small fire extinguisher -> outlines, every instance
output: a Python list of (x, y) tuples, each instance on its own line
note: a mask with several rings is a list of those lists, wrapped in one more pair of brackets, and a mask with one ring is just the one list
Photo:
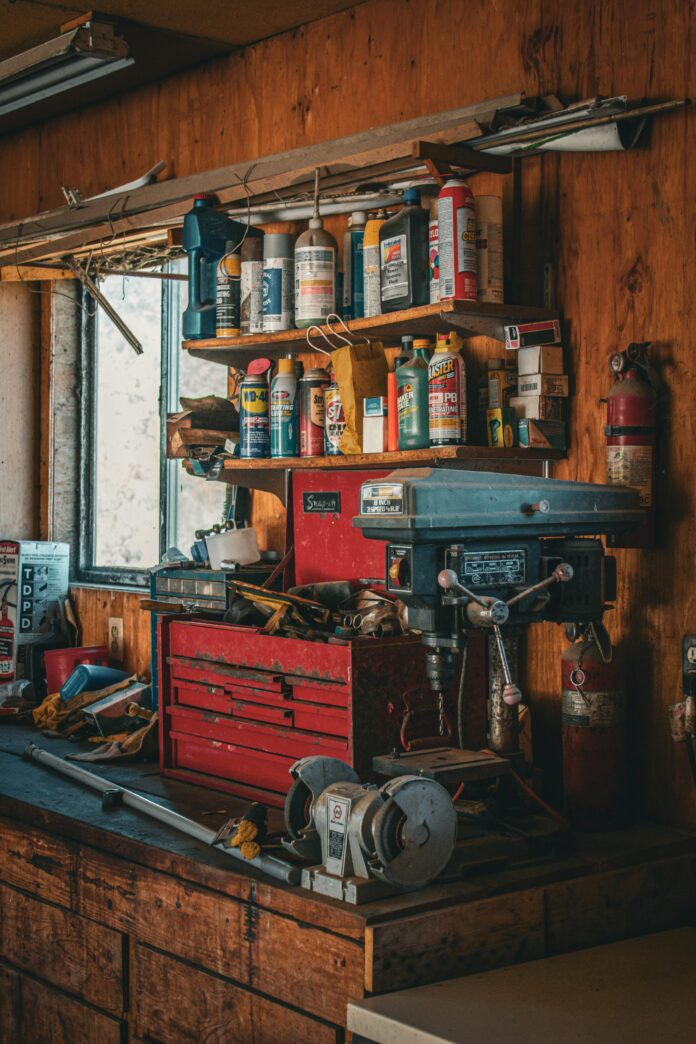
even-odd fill
[(562, 655), (562, 750), (565, 809), (571, 821), (579, 827), (601, 828), (619, 825), (626, 816), (628, 790), (627, 773), (626, 698), (622, 675), (607, 632), (601, 623), (596, 622), (581, 630), (576, 624), (566, 628), (569, 638), (581, 637), (565, 649)]
[(14, 677), (14, 622), (8, 611), (9, 607), (15, 607), (15, 603), (9, 601), (9, 595), (15, 585), (15, 581), (5, 581), (0, 587), (0, 682), (12, 681)]
[(639, 490), (641, 507), (646, 511), (645, 521), (640, 527), (607, 539), (611, 547), (647, 548), (655, 546), (655, 508), (657, 401), (657, 377), (648, 357), (649, 342), (630, 344), (625, 351), (614, 353), (610, 359), (610, 365), (615, 381), (607, 397), (607, 425), (605, 431), (607, 438), (606, 461), (607, 484), (629, 486)]

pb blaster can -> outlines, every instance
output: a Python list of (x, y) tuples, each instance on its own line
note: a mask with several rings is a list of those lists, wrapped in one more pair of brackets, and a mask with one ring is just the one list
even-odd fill
[(265, 458), (269, 456), (270, 446), (269, 397), (268, 384), (265, 375), (247, 375), (241, 383), (239, 397), (240, 429), (240, 458)]
[(325, 426), (325, 407), (324, 392), (329, 386), (328, 373), (322, 368), (313, 368), (306, 371), (299, 382), (300, 412), (300, 456), (305, 457), (324, 456)]
[(270, 384), (270, 450), (272, 458), (294, 457), (298, 455), (298, 381), (294, 371), (294, 359), (279, 359), (277, 374)]
[(343, 455), (339, 445), (345, 428), (345, 416), (340, 391), (338, 384), (334, 381), (324, 390), (325, 406), (325, 456), (336, 456)]

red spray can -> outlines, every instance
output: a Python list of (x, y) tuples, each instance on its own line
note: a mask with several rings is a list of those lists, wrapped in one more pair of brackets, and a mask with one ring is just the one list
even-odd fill
[(452, 178), (447, 181), (438, 196), (438, 244), (439, 266), (439, 300), (452, 299), (477, 301), (476, 217), (473, 194), (464, 180)]

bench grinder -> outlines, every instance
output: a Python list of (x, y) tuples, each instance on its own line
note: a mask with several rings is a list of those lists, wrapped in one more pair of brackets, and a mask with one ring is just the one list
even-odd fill
[[(362, 483), (359, 514), (352, 522), (367, 538), (386, 541), (386, 589), (407, 605), (409, 628), (420, 632), (427, 648), (427, 674), (443, 719), (443, 696), (454, 679), (456, 649), (465, 656), (468, 629), (485, 629), (494, 636), (504, 680), (497, 698), (492, 693), (488, 709), (491, 756), (477, 752), (435, 751), (374, 759), (373, 768), (380, 774), (421, 773), (444, 783), (489, 778), (506, 771), (518, 751), (518, 705), (522, 697), (509, 666), (504, 641), (505, 629), (541, 621), (596, 627), (615, 596), (615, 560), (605, 554), (599, 534), (617, 534), (640, 524), (644, 517), (636, 490), (534, 477), (445, 469), (397, 469), (382, 480)], [(465, 697), (463, 667), (459, 687), (460, 705)]]

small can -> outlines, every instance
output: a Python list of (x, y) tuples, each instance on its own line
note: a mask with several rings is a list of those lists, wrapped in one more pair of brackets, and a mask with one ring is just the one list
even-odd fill
[(263, 332), (283, 331), (291, 329), (294, 324), (294, 301), (295, 279), (294, 241), (293, 235), (281, 233), (265, 234), (263, 250)]
[(339, 445), (345, 428), (345, 416), (339, 386), (333, 381), (324, 391), (325, 409), (324, 444), (325, 455), (334, 456), (343, 455)]
[(235, 243), (229, 241), (227, 245), (228, 250), (218, 263), (216, 274), (216, 337), (234, 337), (240, 335), (240, 293), (241, 261), (240, 252), (234, 252)]
[(306, 371), (299, 381), (300, 395), (300, 457), (324, 456), (324, 444), (325, 410), (324, 391), (329, 385), (328, 373), (322, 368), (313, 368)]
[(265, 458), (269, 456), (270, 445), (269, 391), (267, 379), (264, 375), (247, 375), (241, 383), (239, 396), (240, 430), (240, 458)]
[(279, 360), (277, 373), (270, 385), (270, 424), (271, 458), (296, 457), (298, 453), (298, 381), (294, 371), (294, 362), (291, 358)]
[(439, 193), (438, 203), (439, 300), (455, 299), (477, 301), (477, 281), (476, 220), (474, 197), (465, 181), (454, 178), (448, 180)]
[(263, 236), (249, 233), (243, 243), (241, 249), (240, 315), (240, 328), (243, 335), (254, 334), (262, 332), (263, 326)]

